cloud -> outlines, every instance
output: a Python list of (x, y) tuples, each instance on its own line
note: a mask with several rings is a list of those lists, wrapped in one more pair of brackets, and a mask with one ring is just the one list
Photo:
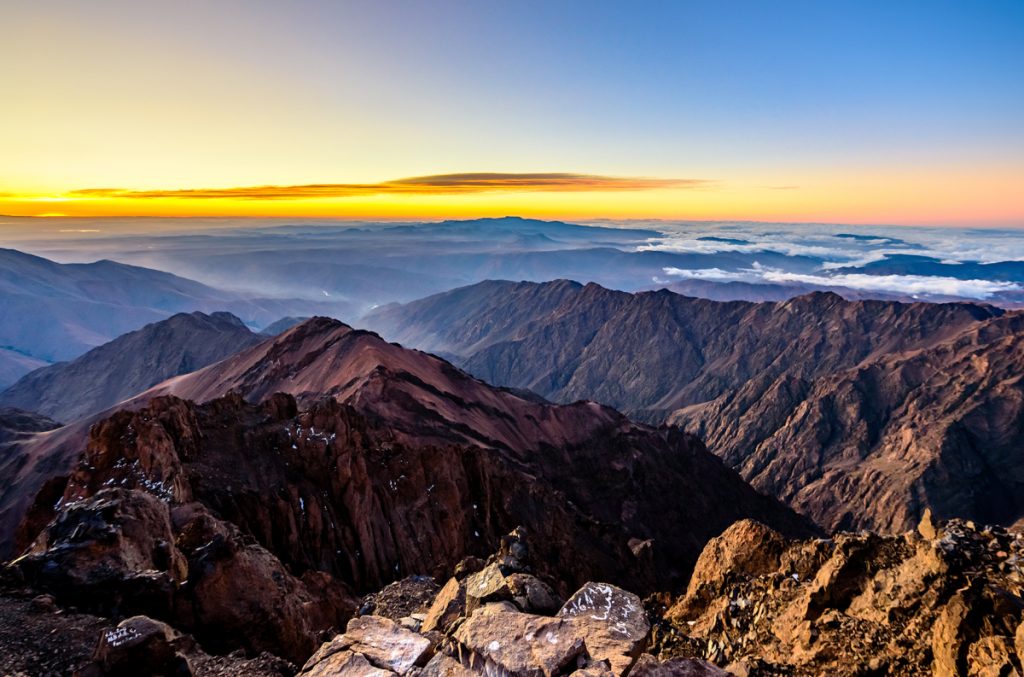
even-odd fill
[(338, 198), (390, 194), (446, 194), (500, 192), (581, 192), (638, 191), (671, 188), (701, 188), (713, 182), (700, 179), (676, 179), (608, 176), (568, 173), (457, 173), (406, 178), (376, 183), (333, 183), (280, 186), (273, 185), (246, 187), (136, 190), (121, 188), (89, 188), (72, 191), (69, 195), (81, 197), (144, 199), (201, 199), (284, 200)]
[(939, 295), (981, 299), (986, 299), (999, 292), (1021, 290), (1020, 286), (1014, 283), (1001, 281), (973, 279), (965, 280), (949, 277), (912, 275), (895, 275), (843, 274), (830, 276), (790, 273), (779, 271), (765, 271), (764, 280), (775, 282), (797, 282), (810, 284), (839, 286), (870, 291), (885, 291), (903, 293), (910, 295)]
[(732, 281), (749, 278), (752, 271), (728, 271), (718, 268), (696, 269), (683, 269), (672, 267), (666, 267), (662, 270), (669, 275), (691, 279), (722, 281)]
[(977, 299), (986, 299), (1000, 292), (1021, 290), (1021, 286), (1011, 282), (975, 279), (964, 280), (950, 277), (914, 275), (874, 275), (859, 273), (835, 274), (836, 275), (796, 273), (765, 267), (755, 263), (753, 267), (734, 271), (727, 271), (719, 268), (697, 269), (682, 269), (669, 267), (662, 269), (666, 274), (682, 278), (721, 281), (740, 281), (783, 284), (799, 284), (823, 287), (840, 287), (868, 291), (897, 293), (912, 296), (944, 296)]
[(983, 263), (1024, 260), (1024, 238), (1018, 230), (875, 226), (866, 227), (860, 232), (850, 232), (850, 225), (737, 222), (661, 222), (645, 224), (663, 233), (662, 237), (651, 239), (637, 249), (683, 253), (710, 253), (729, 252), (755, 254), (762, 252), (770, 252), (791, 256), (803, 256), (819, 260), (823, 268), (859, 267), (894, 256), (909, 255), (933, 258), (942, 261), (975, 261)]

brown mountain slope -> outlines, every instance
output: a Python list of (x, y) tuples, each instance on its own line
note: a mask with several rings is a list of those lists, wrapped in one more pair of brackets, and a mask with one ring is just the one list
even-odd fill
[[(1022, 363), (1011, 356), (1020, 318), (986, 305), (845, 301), (835, 294), (817, 293), (778, 303), (721, 303), (684, 297), (665, 291), (633, 295), (557, 281), (546, 285), (504, 283), (506, 309), (502, 307), (501, 282), (410, 303), (409, 323), (401, 324), (402, 307), (387, 309), (388, 323), (407, 337), (439, 335), (438, 347), (463, 356), (458, 361), (471, 372), (495, 383), (529, 388), (561, 402), (585, 397), (610, 404), (645, 419), (677, 423), (706, 440), (709, 448), (762, 490), (774, 494), (829, 527), (905, 530), (928, 505), (943, 517), (964, 517), (1006, 523), (1016, 520), (1024, 507), (1003, 498), (1024, 468), (1024, 459), (1014, 452), (1019, 415), (1011, 393)], [(950, 349), (959, 343), (993, 345), (978, 352), (999, 352), (999, 358)], [(526, 315), (519, 329), (507, 325), (502, 318)], [(433, 307), (443, 320), (428, 322)], [(461, 330), (470, 338), (458, 344)]]
[[(754, 493), (692, 438), (635, 425), (613, 410), (591, 403), (561, 406), (538, 402), (475, 380), (441, 359), (384, 342), (374, 333), (354, 330), (335, 320), (315, 317), (277, 337), (199, 371), (172, 379), (127, 402), (128, 408), (139, 408), (155, 396), (168, 395), (203, 402), (234, 392), (255, 403), (277, 392), (288, 392), (307, 405), (333, 396), (345, 410), (330, 416), (364, 418), (365, 436), (383, 437), (387, 446), (401, 445), (445, 468), (430, 472), (451, 472), (450, 463), (474, 463), (508, 475), (502, 482), (552, 495), (545, 499), (552, 507), (567, 499), (580, 514), (568, 522), (618, 534), (601, 545), (611, 560), (627, 556), (630, 540), (656, 539), (653, 554), (657, 579), (667, 581), (680, 575), (714, 530), (749, 512), (767, 512), (774, 521), (797, 526), (798, 521), (771, 501)], [(59, 430), (40, 440), (33, 462), (53, 476), (70, 467), (83, 443)], [(228, 416), (218, 424), (239, 429), (238, 436), (268, 436), (252, 445), (271, 449), (283, 427), (261, 428), (256, 413), (252, 422), (244, 425)], [(474, 502), (482, 506), (499, 499), (460, 495), (458, 506), (444, 507), (455, 515)], [(245, 458), (223, 457), (224, 470), (243, 472)], [(201, 427), (202, 440), (219, 437), (214, 426)], [(446, 522), (436, 515), (417, 524), (418, 529)], [(33, 478), (38, 489), (46, 475), (41, 470)], [(197, 434), (173, 434), (171, 440), (189, 439)], [(512, 526), (502, 522), (498, 532), (516, 526), (511, 512)], [(687, 529), (678, 529), (678, 523), (698, 523)], [(328, 421), (315, 429), (343, 424)], [(467, 548), (465, 541), (452, 551)], [(45, 512), (46, 501), (36, 505)], [(32, 522), (41, 527), (42, 516)]]
[(801, 378), (817, 376), (855, 365), (874, 354), (911, 349), (935, 343), (978, 321), (1003, 313), (994, 307), (968, 304), (906, 304), (883, 301), (847, 301), (832, 293), (815, 293), (778, 303), (718, 302), (687, 297), (665, 291), (631, 294), (563, 281), (547, 283), (484, 283), (386, 310), (363, 318), (369, 326), (380, 329), (384, 336), (453, 355), (460, 365), (487, 382), (530, 389), (557, 401), (591, 398), (647, 420), (661, 421), (674, 409), (711, 400), (757, 376), (788, 373)]
[(229, 313), (217, 312), (210, 314), (196, 312), (179, 314), (128, 333), (69, 362), (57, 364), (31, 372), (0, 394), (0, 405), (25, 408), (68, 422), (106, 409), (170, 377), (190, 372), (222, 359), (266, 338), (252, 332), (237, 318)]
[(758, 488), (778, 496), (828, 528), (850, 528), (868, 523), (884, 530), (897, 530), (917, 519), (926, 506), (941, 516), (963, 516), (992, 523), (1011, 524), (1024, 513), (1024, 372), (1024, 315), (1016, 313), (986, 321), (928, 349), (879, 356), (850, 369), (810, 381), (787, 377), (753, 382), (712, 402), (677, 412), (671, 419), (703, 437), (718, 454)]
[[(345, 616), (346, 586), (363, 592), (408, 574), (449, 574), (464, 557), (492, 552), (503, 535), (521, 525), (530, 535), (538, 572), (571, 588), (591, 579), (627, 583), (639, 592), (681, 588), (704, 543), (738, 518), (754, 517), (792, 534), (810, 533), (810, 524), (777, 502), (754, 491), (693, 438), (674, 428), (655, 429), (633, 423), (612, 409), (588, 402), (557, 406), (488, 386), (435, 357), (402, 348), (332, 320), (314, 318), (273, 339), (199, 371), (170, 380), (133, 400), (132, 406), (93, 425), (83, 455), (65, 480), (53, 479), (40, 494), (24, 524), (21, 538), (37, 537), (18, 567), (28, 580), (76, 606), (112, 613), (146, 613), (174, 621), (212, 647), (278, 651), (294, 659), (310, 652), (318, 632)], [(319, 605), (316, 617), (307, 608), (318, 589), (332, 591), (338, 603)], [(174, 395), (209, 401), (198, 405)]]

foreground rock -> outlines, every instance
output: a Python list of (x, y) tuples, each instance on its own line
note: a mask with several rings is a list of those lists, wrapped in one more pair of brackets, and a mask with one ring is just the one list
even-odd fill
[(378, 616), (362, 616), (351, 620), (344, 634), (323, 645), (307, 662), (299, 674), (305, 677), (332, 677), (336, 675), (356, 674), (407, 675), (416, 667), (425, 665), (432, 652), (434, 645), (431, 640), (407, 629), (392, 620)]
[(144, 675), (165, 675), (169, 677), (192, 677), (193, 671), (188, 659), (176, 649), (183, 637), (168, 625), (143, 616), (134, 616), (123, 621), (115, 628), (102, 633), (93, 660), (97, 672), (112, 677), (128, 677)]
[(959, 520), (937, 525), (929, 518), (920, 529), (895, 538), (869, 534), (839, 534), (830, 540), (790, 541), (759, 524), (739, 522), (708, 545), (698, 562), (687, 593), (668, 610), (665, 621), (655, 629), (654, 648), (663, 656), (683, 655), (703, 658), (744, 674), (850, 675), (859, 674), (1008, 675), (1019, 673), (1022, 659), (1020, 642), (1024, 604), (1024, 540), (1021, 536)]
[[(557, 610), (551, 586), (530, 573), (534, 568), (524, 529), (518, 529), (502, 539), (501, 548), (488, 561), (461, 565), (456, 574), (436, 595), (417, 632), (380, 616), (364, 616), (351, 620), (345, 633), (324, 644), (303, 668), (302, 675), (309, 677), (330, 677), (349, 674), (388, 675), (499, 675), (528, 677), (575, 674), (608, 677), (628, 674), (646, 646), (650, 625), (638, 596), (606, 583), (587, 583)], [(646, 674), (691, 674), (670, 672), (656, 658), (645, 657)]]
[(640, 598), (629, 592), (605, 583), (588, 583), (573, 595), (558, 612), (558, 617), (571, 619), (578, 632), (584, 637), (588, 653), (596, 660), (607, 662), (615, 674), (626, 674), (645, 646), (650, 627)]
[[(528, 595), (517, 595), (511, 581), (552, 589), (562, 586), (536, 575), (536, 563), (522, 528), (502, 539), (499, 551), (486, 560), (461, 561), (441, 589), (422, 577), (408, 577), (364, 598), (363, 614), (348, 621), (345, 632), (329, 637), (299, 671), (303, 677), (419, 677), (489, 675), (508, 677), (680, 677), (810, 675), (1019, 675), (1024, 647), (1024, 536), (960, 521), (944, 523), (927, 519), (918, 530), (895, 538), (866, 533), (837, 535), (832, 539), (792, 540), (752, 521), (739, 521), (706, 546), (685, 594), (674, 601), (663, 595), (651, 596), (644, 605), (635, 594), (603, 582), (587, 582), (556, 611), (538, 612)], [(79, 675), (135, 674), (266, 674), (267, 662), (247, 673), (239, 655), (222, 657), (223, 673), (209, 673), (213, 660), (187, 636), (149, 618), (132, 618), (120, 624), (93, 625), (91, 646), (99, 645)], [(18, 622), (31, 629), (26, 643), (54, 643), (53, 630), (68, 631), (63, 612), (52, 597), (26, 595), (18, 618), (53, 618), (49, 623)], [(0, 650), (13, 628), (0, 615)], [(296, 669), (278, 665), (276, 674), (291, 677)], [(260, 634), (256, 626), (236, 633)]]
[(356, 608), (346, 588), (327, 574), (309, 571), (301, 577), (294, 576), (271, 553), (240, 533), (234, 525), (215, 518), (204, 507), (190, 503), (172, 511), (168, 504), (146, 491), (108, 487), (87, 498), (69, 502), (14, 568), (34, 587), (52, 592), (60, 603), (115, 617), (127, 614), (147, 614), (166, 620), (196, 635), (207, 648), (221, 652), (241, 647), (252, 652), (271, 651), (297, 662), (305, 659), (315, 648), (321, 635), (340, 625)]

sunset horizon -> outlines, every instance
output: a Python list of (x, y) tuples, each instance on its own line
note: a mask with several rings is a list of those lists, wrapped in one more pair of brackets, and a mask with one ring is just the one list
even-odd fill
[(0, 5), (0, 646), (0, 676), (81, 677), (888, 677), (1019, 676), (1024, 665), (1024, 0), (1, 0)]
[[(799, 1), (772, 8), (760, 3), (648, 5), (463, 5), (451, 2), (425, 8), (311, 2), (293, 13), (271, 3), (81, 3), (55, 0), (11, 6), (4, 14), (8, 32), (0, 54), (11, 67), (0, 76), (5, 98), (0, 139), (0, 213), (10, 215), (347, 218), (467, 218), (510, 214), (557, 219), (740, 220), (1024, 228), (1024, 96), (1021, 4), (997, 1), (978, 8), (959, 3), (867, 3), (846, 7)], [(449, 181), (473, 176), (497, 177), (495, 181)]]

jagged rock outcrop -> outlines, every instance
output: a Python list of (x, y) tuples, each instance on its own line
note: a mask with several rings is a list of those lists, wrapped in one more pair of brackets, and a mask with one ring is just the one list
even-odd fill
[(752, 522), (739, 522), (710, 543), (701, 556), (686, 594), (671, 606), (653, 633), (654, 648), (664, 657), (676, 655), (703, 657), (740, 674), (907, 674), (964, 675), (1013, 674), (1021, 669), (1021, 655), (1014, 643), (1024, 622), (1024, 539), (1021, 535), (958, 520), (936, 525), (929, 520), (922, 528), (899, 536), (842, 533), (829, 540), (793, 541)]
[(273, 554), (213, 515), (203, 506), (190, 502), (171, 508), (166, 495), (155, 495), (143, 488), (104, 488), (86, 497), (61, 499), (67, 502), (26, 554), (12, 564), (30, 585), (54, 593), (59, 603), (108, 615), (145, 614), (170, 621), (195, 635), (211, 650), (223, 651), (240, 647), (253, 651), (271, 651), (299, 662), (312, 651), (320, 634), (336, 627), (355, 610), (355, 603), (345, 588), (326, 573), (310, 571), (299, 577), (289, 572)]
[(216, 312), (209, 315), (199, 312), (181, 313), (123, 335), (68, 362), (59, 363), (34, 371), (0, 393), (0, 405), (27, 408), (65, 422), (69, 422), (106, 409), (169, 378), (199, 369), (264, 340), (264, 336), (252, 332), (235, 316), (225, 312)]
[[(625, 675), (644, 651), (650, 627), (641, 601), (638, 596), (609, 584), (588, 582), (560, 608), (550, 608), (542, 615), (529, 597), (516, 595), (511, 580), (549, 587), (530, 573), (538, 563), (530, 553), (524, 529), (516, 529), (502, 540), (502, 546), (477, 572), (454, 578), (437, 594), (423, 623), (406, 627), (385, 618), (366, 616), (351, 620), (346, 632), (321, 647), (299, 674), (316, 677), (346, 674), (358, 667), (378, 675), (452, 675), (497, 674), (513, 676), (552, 675)], [(445, 622), (431, 622), (446, 614)]]
[(941, 517), (961, 516), (992, 523), (1013, 524), (1024, 512), (1024, 413), (1024, 314), (1013, 313), (978, 324), (938, 344), (911, 352), (880, 355), (851, 368), (812, 380), (780, 379), (766, 389), (753, 382), (702, 407), (679, 412), (672, 420), (709, 440), (716, 452), (761, 490), (776, 495), (829, 529), (854, 528), (867, 524), (884, 531), (899, 531), (916, 522), (927, 507)]
[[(345, 633), (324, 644), (299, 673), (306, 677), (330, 677), (351, 674), (469, 677), (473, 675), (503, 675), (510, 677), (572, 675), (588, 677), (703, 675), (716, 677), (727, 673), (708, 663), (691, 657), (663, 661), (643, 652), (648, 643), (650, 626), (643, 603), (635, 594), (606, 583), (588, 582), (574, 593), (559, 609), (539, 614), (527, 599), (509, 595), (504, 583), (517, 577), (542, 582), (529, 574), (537, 563), (529, 553), (525, 531), (519, 528), (503, 539), (503, 546), (476, 573), (453, 577), (435, 598), (426, 622), (403, 625), (382, 617), (366, 616), (351, 620)], [(451, 613), (447, 622), (427, 625), (439, 609)], [(464, 594), (458, 599), (476, 598), (476, 604), (453, 605), (459, 585)]]
[[(551, 613), (568, 593), (588, 580), (627, 581), (638, 593), (681, 587), (706, 540), (739, 517), (759, 518), (794, 536), (812, 533), (808, 523), (775, 501), (754, 492), (694, 439), (674, 429), (649, 429), (597, 404), (553, 405), (487, 386), (433, 356), (403, 349), (329, 319), (315, 318), (277, 337), (200, 371), (167, 381), (132, 406), (94, 424), (80, 461), (24, 519), (22, 532), (51, 520), (16, 565), (29, 584), (54, 593), (60, 602), (109, 613), (141, 613), (172, 622), (212, 650), (271, 650), (299, 662), (312, 652), (321, 634), (345, 619), (354, 606), (345, 585), (362, 594), (409, 575), (472, 576), (476, 586), (464, 595), (467, 612), (499, 600), (536, 613)], [(178, 392), (203, 401), (225, 391), (232, 393), (198, 405), (165, 392)], [(410, 624), (429, 609), (410, 610), (395, 620)], [(476, 560), (498, 546), (500, 555), (488, 565)], [(531, 537), (530, 547), (513, 531), (520, 524)], [(374, 598), (389, 608), (390, 593)], [(280, 387), (299, 395), (270, 394)]]
[(328, 571), (366, 591), (405, 574), (450, 570), (465, 555), (486, 553), (502, 534), (520, 524), (535, 533), (534, 545), (544, 549), (540, 560), (574, 584), (588, 578), (635, 581), (642, 590), (681, 584), (707, 538), (739, 517), (759, 517), (791, 531), (808, 527), (774, 502), (751, 491), (692, 438), (671, 430), (656, 430), (633, 424), (613, 410), (590, 403), (559, 406), (536, 402), (474, 380), (438, 358), (387, 343), (372, 333), (356, 331), (337, 321), (315, 318), (276, 338), (195, 373), (170, 380), (139, 399), (170, 391), (201, 401), (234, 390), (255, 401), (283, 387), (310, 404), (303, 412), (289, 396), (274, 396), (259, 406), (234, 396), (196, 407), (178, 399), (155, 399), (149, 409), (121, 412), (93, 426), (86, 459), (67, 484), (68, 500), (89, 495), (109, 481), (168, 495), (173, 502), (201, 501), (254, 537), (291, 567)]
[(684, 297), (667, 291), (631, 294), (559, 281), (545, 284), (488, 282), (383, 310), (365, 319), (391, 337), (446, 353), (472, 373), (496, 384), (528, 388), (561, 402), (590, 397), (647, 420), (668, 421), (695, 434), (757, 488), (778, 497), (830, 530), (864, 528), (896, 532), (912, 527), (926, 507), (943, 517), (958, 516), (1008, 525), (1024, 516), (1024, 456), (1020, 345), (1024, 345), (1024, 314), (979, 305), (847, 301), (831, 293), (816, 293), (777, 303), (715, 302)]

